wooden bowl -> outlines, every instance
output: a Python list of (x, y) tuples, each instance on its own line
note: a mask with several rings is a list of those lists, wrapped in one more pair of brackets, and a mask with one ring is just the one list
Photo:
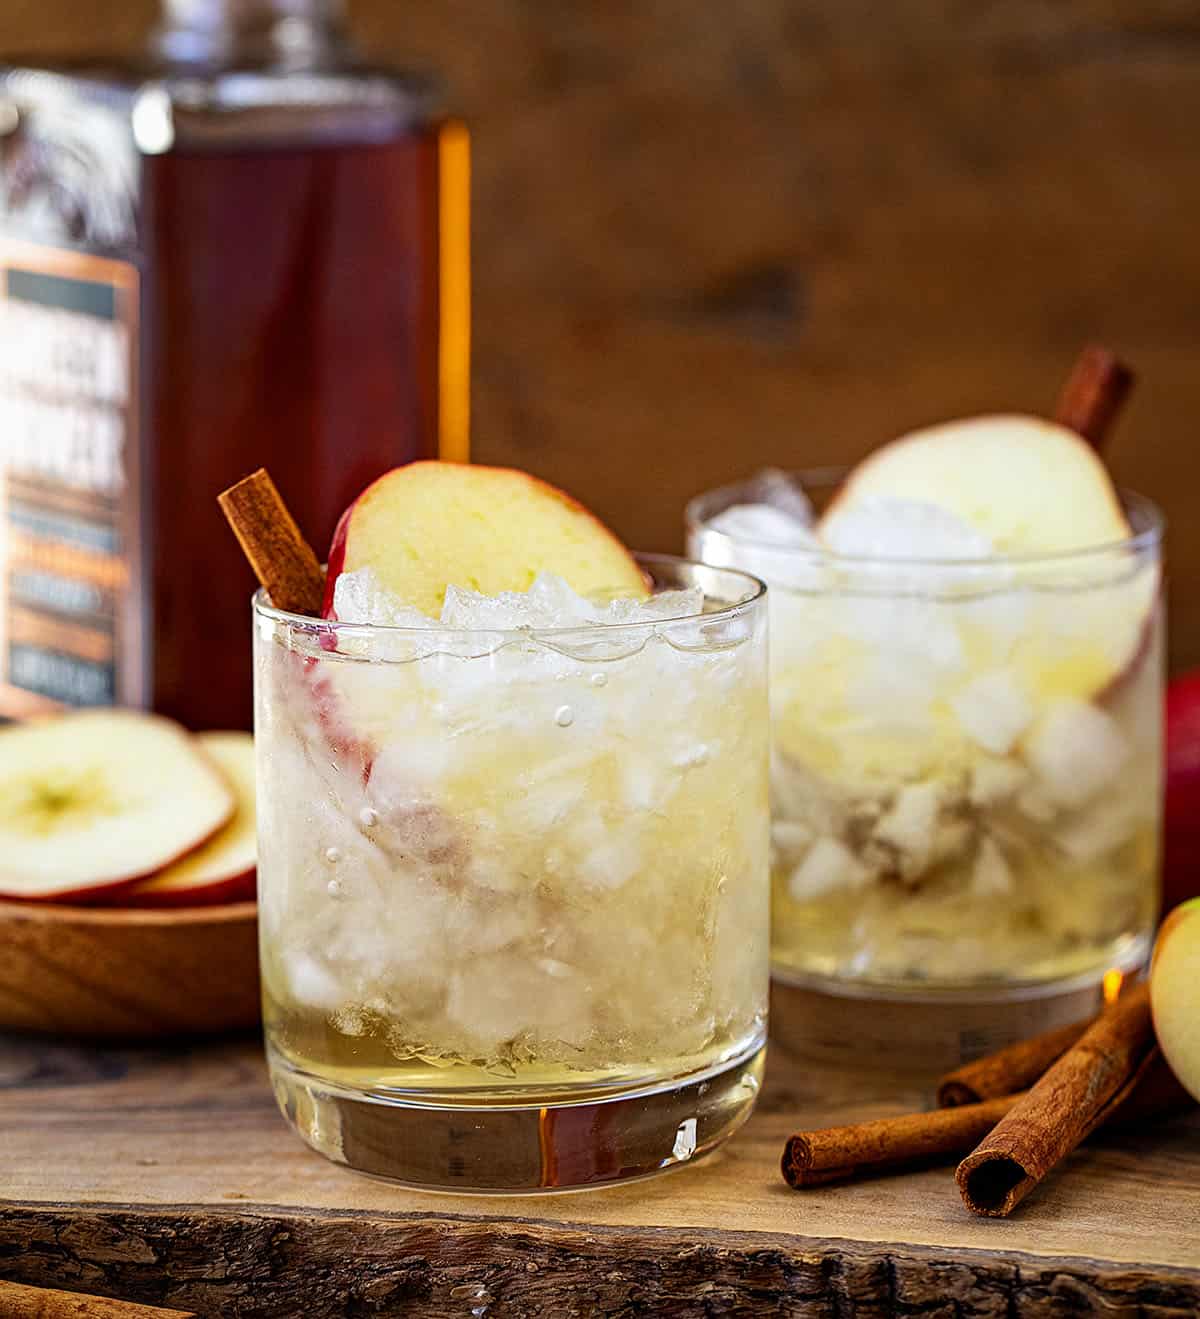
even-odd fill
[(257, 957), (256, 903), (249, 901), (206, 907), (163, 909), (77, 907), (0, 901), (0, 1029), (32, 1030), (87, 1037), (146, 1038), (222, 1032), (257, 1026), (260, 1015)]

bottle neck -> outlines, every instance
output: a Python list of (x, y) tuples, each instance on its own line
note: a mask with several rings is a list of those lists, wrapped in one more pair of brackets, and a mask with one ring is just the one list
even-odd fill
[(163, 19), (152, 40), (156, 51), (168, 64), (189, 66), (270, 65), (290, 69), (309, 69), (324, 64), (349, 51), (343, 23), (343, 0), (163, 0)]

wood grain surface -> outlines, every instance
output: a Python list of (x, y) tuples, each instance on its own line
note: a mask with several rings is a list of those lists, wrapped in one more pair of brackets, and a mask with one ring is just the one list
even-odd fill
[[(901, 429), (978, 409), (1048, 409), (1077, 349), (1085, 339), (1107, 340), (1135, 364), (1141, 381), (1112, 446), (1115, 474), (1164, 504), (1171, 522), (1174, 663), (1200, 663), (1200, 524), (1193, 434), (1200, 411), (1200, 264), (1194, 231), (1200, 204), (1194, 125), (1200, 121), (1200, 9), (1181, 0), (1017, 0), (998, 6), (959, 0), (742, 0), (737, 4), (638, 3), (348, 0), (357, 31), (378, 52), (442, 68), (475, 134), (475, 452), (481, 460), (522, 465), (572, 488), (640, 549), (678, 548), (685, 497), (763, 463), (806, 465), (851, 460)], [(154, 11), (152, 0), (6, 0), (0, 13), (0, 46), (45, 52), (137, 44)]]
[(913, 1314), (1045, 1316), (1071, 1312), (1173, 1319), (1200, 1309), (1200, 1114), (1137, 1135), (1107, 1136), (1075, 1153), (1009, 1221), (979, 1220), (964, 1211), (949, 1167), (797, 1194), (785, 1188), (777, 1167), (784, 1140), (796, 1127), (880, 1116), (931, 1101), (920, 1081), (796, 1062), (775, 1050), (759, 1110), (739, 1136), (710, 1160), (651, 1180), (605, 1191), (538, 1197), (469, 1197), (410, 1192), (346, 1172), (306, 1149), (276, 1112), (256, 1041), (190, 1050), (90, 1049), (12, 1037), (0, 1043), (0, 1278), (219, 1315), (274, 1316), (411, 1315), (533, 1319), (540, 1316)]

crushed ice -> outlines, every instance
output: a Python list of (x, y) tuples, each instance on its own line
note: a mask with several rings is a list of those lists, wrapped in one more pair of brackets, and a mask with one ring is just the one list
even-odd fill
[(599, 601), (579, 595), (562, 578), (550, 573), (540, 573), (527, 591), (489, 595), (453, 585), (447, 589), (440, 618), (432, 618), (403, 603), (384, 588), (371, 568), (339, 574), (334, 586), (334, 611), (339, 622), (404, 628), (501, 631), (566, 629), (599, 625), (624, 625), (692, 617), (703, 613), (703, 592), (696, 588), (660, 592), (646, 599), (627, 598)]

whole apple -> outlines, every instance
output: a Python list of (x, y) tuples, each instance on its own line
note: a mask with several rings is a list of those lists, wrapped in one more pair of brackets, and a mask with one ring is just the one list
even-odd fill
[(1166, 705), (1166, 763), (1163, 862), (1163, 907), (1166, 911), (1200, 894), (1200, 669), (1180, 676), (1169, 683)]
[(1178, 1080), (1196, 1099), (1200, 1101), (1200, 980), (1197, 975), (1200, 965), (1200, 899), (1193, 898), (1170, 913), (1160, 930), (1151, 967), (1151, 1003), (1156, 1036), (1163, 1054)]

